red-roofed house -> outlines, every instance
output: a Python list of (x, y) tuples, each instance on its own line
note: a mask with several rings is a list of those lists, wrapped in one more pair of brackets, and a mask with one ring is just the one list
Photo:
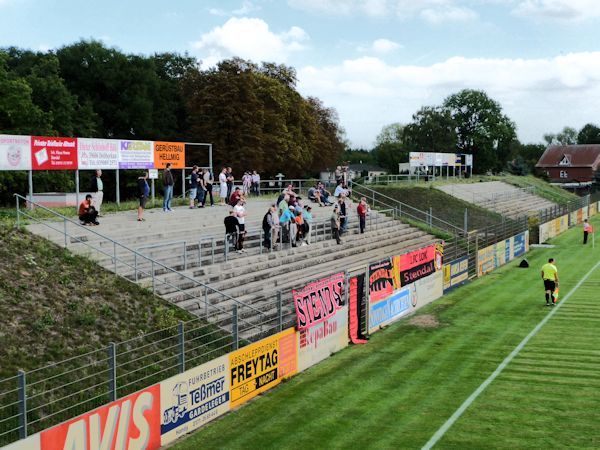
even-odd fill
[(536, 168), (540, 171), (545, 172), (551, 182), (558, 183), (588, 185), (593, 181), (595, 171), (600, 167), (600, 145), (581, 145), (549, 146), (543, 154), (536, 165)]

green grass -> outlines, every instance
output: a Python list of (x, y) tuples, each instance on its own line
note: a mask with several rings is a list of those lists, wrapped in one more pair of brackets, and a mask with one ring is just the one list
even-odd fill
[[(530, 269), (519, 269), (516, 261), (443, 297), (418, 314), (435, 316), (440, 325), (435, 328), (420, 328), (407, 319), (373, 335), (368, 345), (350, 347), (285, 383), (253, 402), (209, 425), (175, 445), (175, 449), (218, 448), (421, 448), (435, 432), (549, 312), (545, 305), (539, 269), (549, 256), (556, 257), (561, 281), (561, 297), (565, 296), (598, 260), (598, 250), (580, 245), (581, 229), (574, 229), (555, 239), (556, 249), (533, 249), (527, 257), (531, 265)], [(600, 336), (597, 332), (600, 310), (596, 303), (600, 274), (599, 270), (591, 280), (580, 288), (474, 403), (444, 437), (437, 448), (579, 448), (600, 446), (600, 430), (597, 425), (600, 417), (599, 375)], [(600, 226), (600, 216), (591, 221)]]

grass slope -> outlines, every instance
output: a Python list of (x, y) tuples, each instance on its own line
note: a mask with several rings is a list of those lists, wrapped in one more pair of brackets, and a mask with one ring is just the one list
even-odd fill
[(498, 223), (502, 221), (501, 215), (456, 198), (439, 190), (428, 187), (419, 187), (379, 186), (375, 189), (379, 192), (423, 211), (428, 211), (431, 206), (433, 215), (446, 221), (462, 229), (464, 225), (464, 211), (468, 208), (468, 226), (469, 230), (478, 229), (494, 223)]
[[(580, 245), (581, 229), (575, 229), (555, 239), (556, 249), (533, 249), (528, 256), (532, 268), (518, 269), (516, 261), (445, 296), (421, 311), (419, 315), (434, 315), (441, 325), (436, 328), (420, 328), (410, 319), (401, 321), (372, 336), (368, 345), (350, 347), (294, 378), (235, 412), (211, 424), (175, 445), (175, 449), (221, 448), (420, 448), (521, 341), (550, 312), (544, 305), (539, 269), (550, 255), (557, 259), (561, 281), (561, 292), (564, 297), (598, 259), (598, 250)], [(597, 284), (589, 283), (563, 306), (546, 326), (444, 437), (439, 448), (484, 448), (597, 447), (600, 434), (598, 427), (600, 377), (596, 376), (598, 350), (597, 323), (600, 311), (593, 303)], [(600, 216), (592, 221), (600, 226)]]

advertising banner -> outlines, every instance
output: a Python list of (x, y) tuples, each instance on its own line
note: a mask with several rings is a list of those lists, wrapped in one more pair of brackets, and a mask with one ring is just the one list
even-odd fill
[(302, 371), (314, 365), (330, 356), (334, 353), (344, 348), (348, 345), (348, 308), (347, 305), (336, 311), (334, 315), (325, 320), (310, 327), (299, 330), (299, 339), (298, 370)]
[(441, 270), (433, 274), (418, 280), (411, 285), (411, 304), (414, 311), (430, 303), (439, 298), (443, 295), (443, 274)]
[(527, 250), (526, 243), (526, 233), (524, 232), (514, 236), (513, 241), (513, 258), (515, 258), (519, 257), (524, 254)]
[(74, 170), (78, 169), (77, 154), (77, 138), (46, 137), (34, 136), (31, 139), (31, 157), (33, 170)]
[(444, 264), (444, 269), (443, 290), (446, 292), (468, 280), (469, 260), (468, 256), (466, 256), (453, 261), (449, 264)]
[[(506, 256), (506, 241), (502, 241), (494, 244), (495, 249), (494, 254), (494, 267), (500, 267), (510, 260), (510, 254), (508, 258)], [(510, 253), (510, 241), (508, 247)]]
[(282, 332), (240, 349), (229, 354), (230, 380), (230, 405), (232, 409), (240, 405), (280, 383), (281, 379), (292, 375), (297, 372), (298, 362), (296, 331), (291, 328)]
[(477, 276), (479, 277), (492, 271), (496, 268), (495, 263), (495, 245), (492, 245), (478, 251), (477, 258)]
[(445, 155), (442, 153), (435, 153), (435, 165), (436, 167), (440, 167), (443, 166), (446, 161)]
[(421, 152), (410, 152), (409, 155), (409, 163), (410, 167), (422, 167), (426, 165), (425, 162), (425, 153)]
[[(400, 258), (400, 278), (401, 286), (405, 286), (429, 275), (435, 271), (436, 265), (436, 245), (432, 245), (427, 247), (401, 255)], [(440, 270), (441, 268), (441, 256), (438, 252), (437, 257)]]
[(214, 360), (175, 376), (160, 383), (161, 427), (161, 445), (167, 445), (183, 435), (197, 429), (206, 423), (224, 414), (230, 410), (229, 357), (225, 355)]
[(149, 169), (154, 167), (154, 143), (150, 141), (120, 140), (119, 143), (119, 169)]
[[(543, 243), (552, 238), (568, 230), (569, 222), (569, 215), (567, 214), (540, 225), (539, 228), (539, 243)], [(571, 224), (575, 225), (575, 222), (572, 222), (577, 220), (577, 212), (573, 212), (571, 215)]]
[(390, 258), (387, 258), (381, 262), (370, 264), (369, 267), (369, 296), (370, 302), (376, 302), (385, 298), (392, 294), (394, 290), (392, 268), (392, 263)]
[(465, 165), (468, 167), (472, 167), (473, 165), (473, 155), (471, 154), (466, 154), (465, 157)]
[(376, 303), (371, 303), (369, 306), (369, 333), (372, 333), (380, 328), (393, 322), (408, 314), (411, 310), (410, 287), (406, 287), (396, 291), (390, 296)]
[(173, 169), (185, 169), (185, 143), (165, 142), (154, 142), (154, 168), (161, 169), (165, 168), (167, 163), (171, 163)]
[(85, 170), (106, 169), (118, 169), (118, 162), (119, 140), (99, 139), (77, 138), (79, 169)]
[(31, 155), (31, 136), (0, 135), (0, 170), (32, 170)]
[(309, 284), (299, 291), (293, 289), (292, 293), (297, 315), (297, 323), (298, 330), (306, 329), (326, 320), (335, 315), (337, 311), (343, 307), (344, 283), (345, 274), (342, 272)]
[(594, 216), (598, 213), (597, 204), (598, 206), (597, 202), (591, 202), (589, 206), (589, 215), (590, 217)]
[(161, 421), (160, 392), (160, 384), (156, 385), (123, 398), (59, 425), (41, 432), (41, 450), (61, 450), (65, 449), (74, 450), (99, 449), (156, 449), (161, 446), (160, 425)]
[(40, 433), (29, 436), (27, 438), (17, 441), (2, 448), (4, 450), (41, 450)]
[(364, 291), (365, 275), (361, 273), (360, 275), (353, 277), (349, 280), (349, 335), (350, 341), (354, 344), (364, 344), (369, 342), (361, 337), (361, 321), (362, 307), (364, 300)]

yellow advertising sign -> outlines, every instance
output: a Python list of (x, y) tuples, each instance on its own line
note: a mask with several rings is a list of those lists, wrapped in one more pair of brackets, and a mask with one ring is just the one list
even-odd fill
[(279, 384), (282, 378), (290, 376), (297, 371), (297, 363), (298, 359), (296, 341), (296, 331), (291, 328), (283, 332), (267, 338), (229, 354), (230, 376), (230, 404), (232, 409)]
[(155, 142), (154, 149), (154, 167), (157, 169), (161, 169), (165, 168), (167, 163), (171, 163), (173, 169), (185, 169), (185, 144), (173, 142)]

